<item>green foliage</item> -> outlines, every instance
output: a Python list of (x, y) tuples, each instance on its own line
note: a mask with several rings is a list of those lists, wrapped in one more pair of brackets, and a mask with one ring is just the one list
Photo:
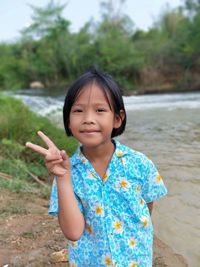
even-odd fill
[(24, 146), (27, 141), (33, 142), (42, 145), (44, 145), (36, 133), (40, 130), (46, 133), (49, 137), (53, 139), (57, 146), (66, 150), (69, 155), (73, 155), (72, 154), (74, 150), (77, 145), (76, 141), (72, 138), (67, 138), (63, 130), (57, 129), (54, 125), (49, 122), (47, 118), (41, 117), (37, 115), (32, 112), (23, 104), (18, 100), (8, 97), (0, 96), (0, 121), (1, 125), (0, 132), (0, 137), (2, 146), (6, 144), (7, 149), (17, 142), (18, 144), (15, 149), (21, 149), (21, 155), (27, 155), (31, 158), (33, 157), (20, 146)]
[(32, 19), (33, 23), (28, 27), (24, 29), (21, 31), (23, 35), (24, 38), (39, 38), (47, 36), (55, 36), (59, 33), (64, 33), (62, 32), (68, 31), (68, 27), (70, 23), (71, 22), (67, 21), (61, 16), (64, 8), (65, 8), (65, 5), (61, 5), (58, 3), (56, 3), (52, 0), (44, 7), (37, 7), (33, 5), (30, 5), (33, 11)]
[(153, 72), (158, 71), (170, 79), (176, 74), (176, 84), (181, 84), (186, 73), (190, 80), (190, 70), (198, 71), (200, 63), (200, 0), (185, 0), (182, 6), (176, 9), (167, 8), (157, 19), (153, 26), (147, 31), (143, 31), (135, 28), (134, 23), (123, 11), (125, 0), (112, 1), (110, 0), (102, 1), (100, 5), (101, 19), (98, 23), (93, 20), (88, 21), (77, 33), (70, 32), (70, 21), (64, 18), (62, 14), (67, 5), (62, 5), (51, 0), (45, 7), (38, 7), (31, 5), (32, 11), (32, 24), (21, 31), (21, 38), (18, 42), (10, 44), (0, 43), (0, 89), (11, 89), (28, 88), (31, 82), (37, 80), (41, 81), (45, 86), (50, 88), (66, 86), (92, 65), (95, 64), (107, 72), (113, 75), (125, 91), (132, 90), (136, 87), (142, 86), (143, 82), (142, 78), (143, 70), (149, 69)]
[(38, 130), (44, 131), (55, 143), (60, 149), (65, 149), (69, 156), (73, 154), (77, 146), (77, 142), (72, 138), (67, 138), (63, 130), (58, 129), (49, 122), (48, 119), (38, 116), (32, 112), (20, 101), (13, 98), (0, 95), (0, 156), (0, 172), (6, 173), (12, 177), (11, 179), (4, 179), (0, 177), (0, 188), (6, 188), (12, 191), (20, 193), (21, 192), (28, 192), (37, 193), (45, 197), (49, 196), (49, 187), (43, 188), (39, 190), (39, 186), (34, 182), (29, 173), (30, 172), (43, 179), (48, 186), (49, 182), (47, 178), (48, 174), (44, 165), (43, 158), (24, 146), (27, 141), (29, 141), (44, 146), (44, 144), (36, 134)]
[(11, 159), (4, 157), (0, 162), (0, 168), (1, 172), (4, 172), (14, 177), (19, 180), (26, 180), (27, 178), (27, 168), (26, 164), (22, 160), (16, 159)]
[(125, 91), (126, 90), (132, 88), (138, 83), (139, 77), (139, 72), (143, 65), (144, 61), (142, 54), (136, 48), (134, 44), (131, 40), (131, 36), (133, 32), (133, 23), (129, 17), (122, 14), (120, 8), (124, 1), (116, 1), (120, 3), (119, 4), (118, 9), (116, 3), (114, 5), (113, 1), (108, 1), (102, 3), (103, 10), (102, 15), (103, 20), (94, 27), (94, 41), (93, 45), (96, 52), (94, 58), (95, 62), (99, 67), (107, 72), (111, 73), (116, 79)]

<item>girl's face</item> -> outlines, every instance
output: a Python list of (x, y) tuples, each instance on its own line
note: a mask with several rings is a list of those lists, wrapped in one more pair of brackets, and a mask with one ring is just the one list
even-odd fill
[(107, 144), (111, 142), (111, 135), (113, 128), (117, 128), (121, 126), (122, 121), (119, 115), (114, 114), (114, 112), (110, 106), (103, 90), (99, 86), (93, 83), (86, 86), (82, 89), (76, 99), (71, 109), (70, 114), (70, 122), (69, 127), (73, 135), (83, 146), (88, 147), (93, 147), (93, 148), (101, 146), (103, 144)]

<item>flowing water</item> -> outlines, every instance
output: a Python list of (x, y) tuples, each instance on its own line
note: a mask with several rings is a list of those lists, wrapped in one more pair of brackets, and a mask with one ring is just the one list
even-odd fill
[[(119, 139), (124, 143), (131, 147), (144, 153), (153, 160), (162, 175), (168, 190), (168, 195), (155, 203), (153, 215), (153, 221), (156, 234), (166, 243), (172, 247), (175, 252), (183, 255), (188, 261), (190, 267), (196, 267), (200, 266), (200, 211), (199, 206), (200, 186), (200, 94), (200, 93), (171, 94), (157, 95), (136, 96), (124, 97), (125, 104), (127, 111), (128, 119), (125, 133)], [(17, 95), (16, 97), (21, 99), (36, 112), (40, 114), (48, 117), (55, 122), (58, 126), (62, 127), (62, 114), (63, 96), (57, 97), (39, 95), (35, 96), (35, 91), (27, 91)]]

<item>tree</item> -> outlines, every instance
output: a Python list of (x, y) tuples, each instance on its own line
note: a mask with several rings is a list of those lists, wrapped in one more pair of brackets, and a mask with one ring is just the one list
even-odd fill
[(191, 19), (194, 18), (195, 15), (199, 13), (200, 13), (200, 0), (185, 0), (185, 10), (187, 11), (188, 15)]
[(100, 22), (95, 25), (94, 34), (94, 46), (95, 50), (94, 61), (99, 67), (112, 74), (118, 81), (125, 90), (129, 89), (133, 89), (134, 85), (137, 84), (139, 77), (139, 70), (142, 64), (141, 58), (138, 55), (133, 43), (132, 43), (130, 38), (134, 30), (133, 23), (129, 17), (123, 13), (123, 6), (125, 3), (125, 1), (113, 1), (109, 0), (109, 1), (101, 3), (101, 10), (102, 18)]
[(62, 81), (64, 76), (66, 78), (71, 75), (69, 57), (68, 45), (71, 41), (71, 35), (69, 29), (70, 22), (62, 17), (62, 12), (66, 5), (61, 5), (51, 0), (45, 7), (37, 7), (30, 5), (33, 11), (32, 20), (33, 21), (31, 25), (22, 31), (22, 38), (21, 40), (24, 51), (24, 60), (30, 63), (32, 71), (32, 78), (29, 79), (38, 79), (42, 81), (46, 86), (52, 86)]
[(66, 20), (62, 17), (62, 13), (64, 9), (66, 6), (66, 4), (62, 5), (56, 3), (52, 0), (50, 0), (50, 1), (46, 6), (42, 7), (37, 7), (33, 5), (28, 5), (32, 8), (33, 13), (31, 17), (33, 22), (32, 21), (31, 25), (21, 31), (22, 35), (22, 37), (27, 38), (39, 39), (43, 38), (47, 36), (53, 36), (58, 34), (61, 32), (68, 32), (69, 28), (70, 22)]

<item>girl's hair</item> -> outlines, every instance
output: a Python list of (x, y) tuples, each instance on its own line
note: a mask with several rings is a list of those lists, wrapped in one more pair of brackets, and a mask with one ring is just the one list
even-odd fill
[(111, 138), (122, 134), (125, 129), (126, 123), (126, 113), (122, 96), (121, 91), (119, 87), (110, 75), (103, 73), (99, 72), (95, 67), (93, 67), (87, 71), (83, 74), (72, 84), (67, 93), (64, 104), (63, 111), (63, 118), (65, 130), (67, 135), (70, 136), (72, 135), (71, 131), (69, 128), (69, 122), (70, 112), (73, 105), (78, 95), (83, 88), (89, 84), (94, 83), (100, 87), (103, 91), (106, 97), (111, 109), (113, 110), (115, 114), (119, 115), (121, 118), (120, 111), (123, 110), (124, 112), (124, 118), (122, 118), (122, 125), (118, 128), (114, 128), (111, 134)]

